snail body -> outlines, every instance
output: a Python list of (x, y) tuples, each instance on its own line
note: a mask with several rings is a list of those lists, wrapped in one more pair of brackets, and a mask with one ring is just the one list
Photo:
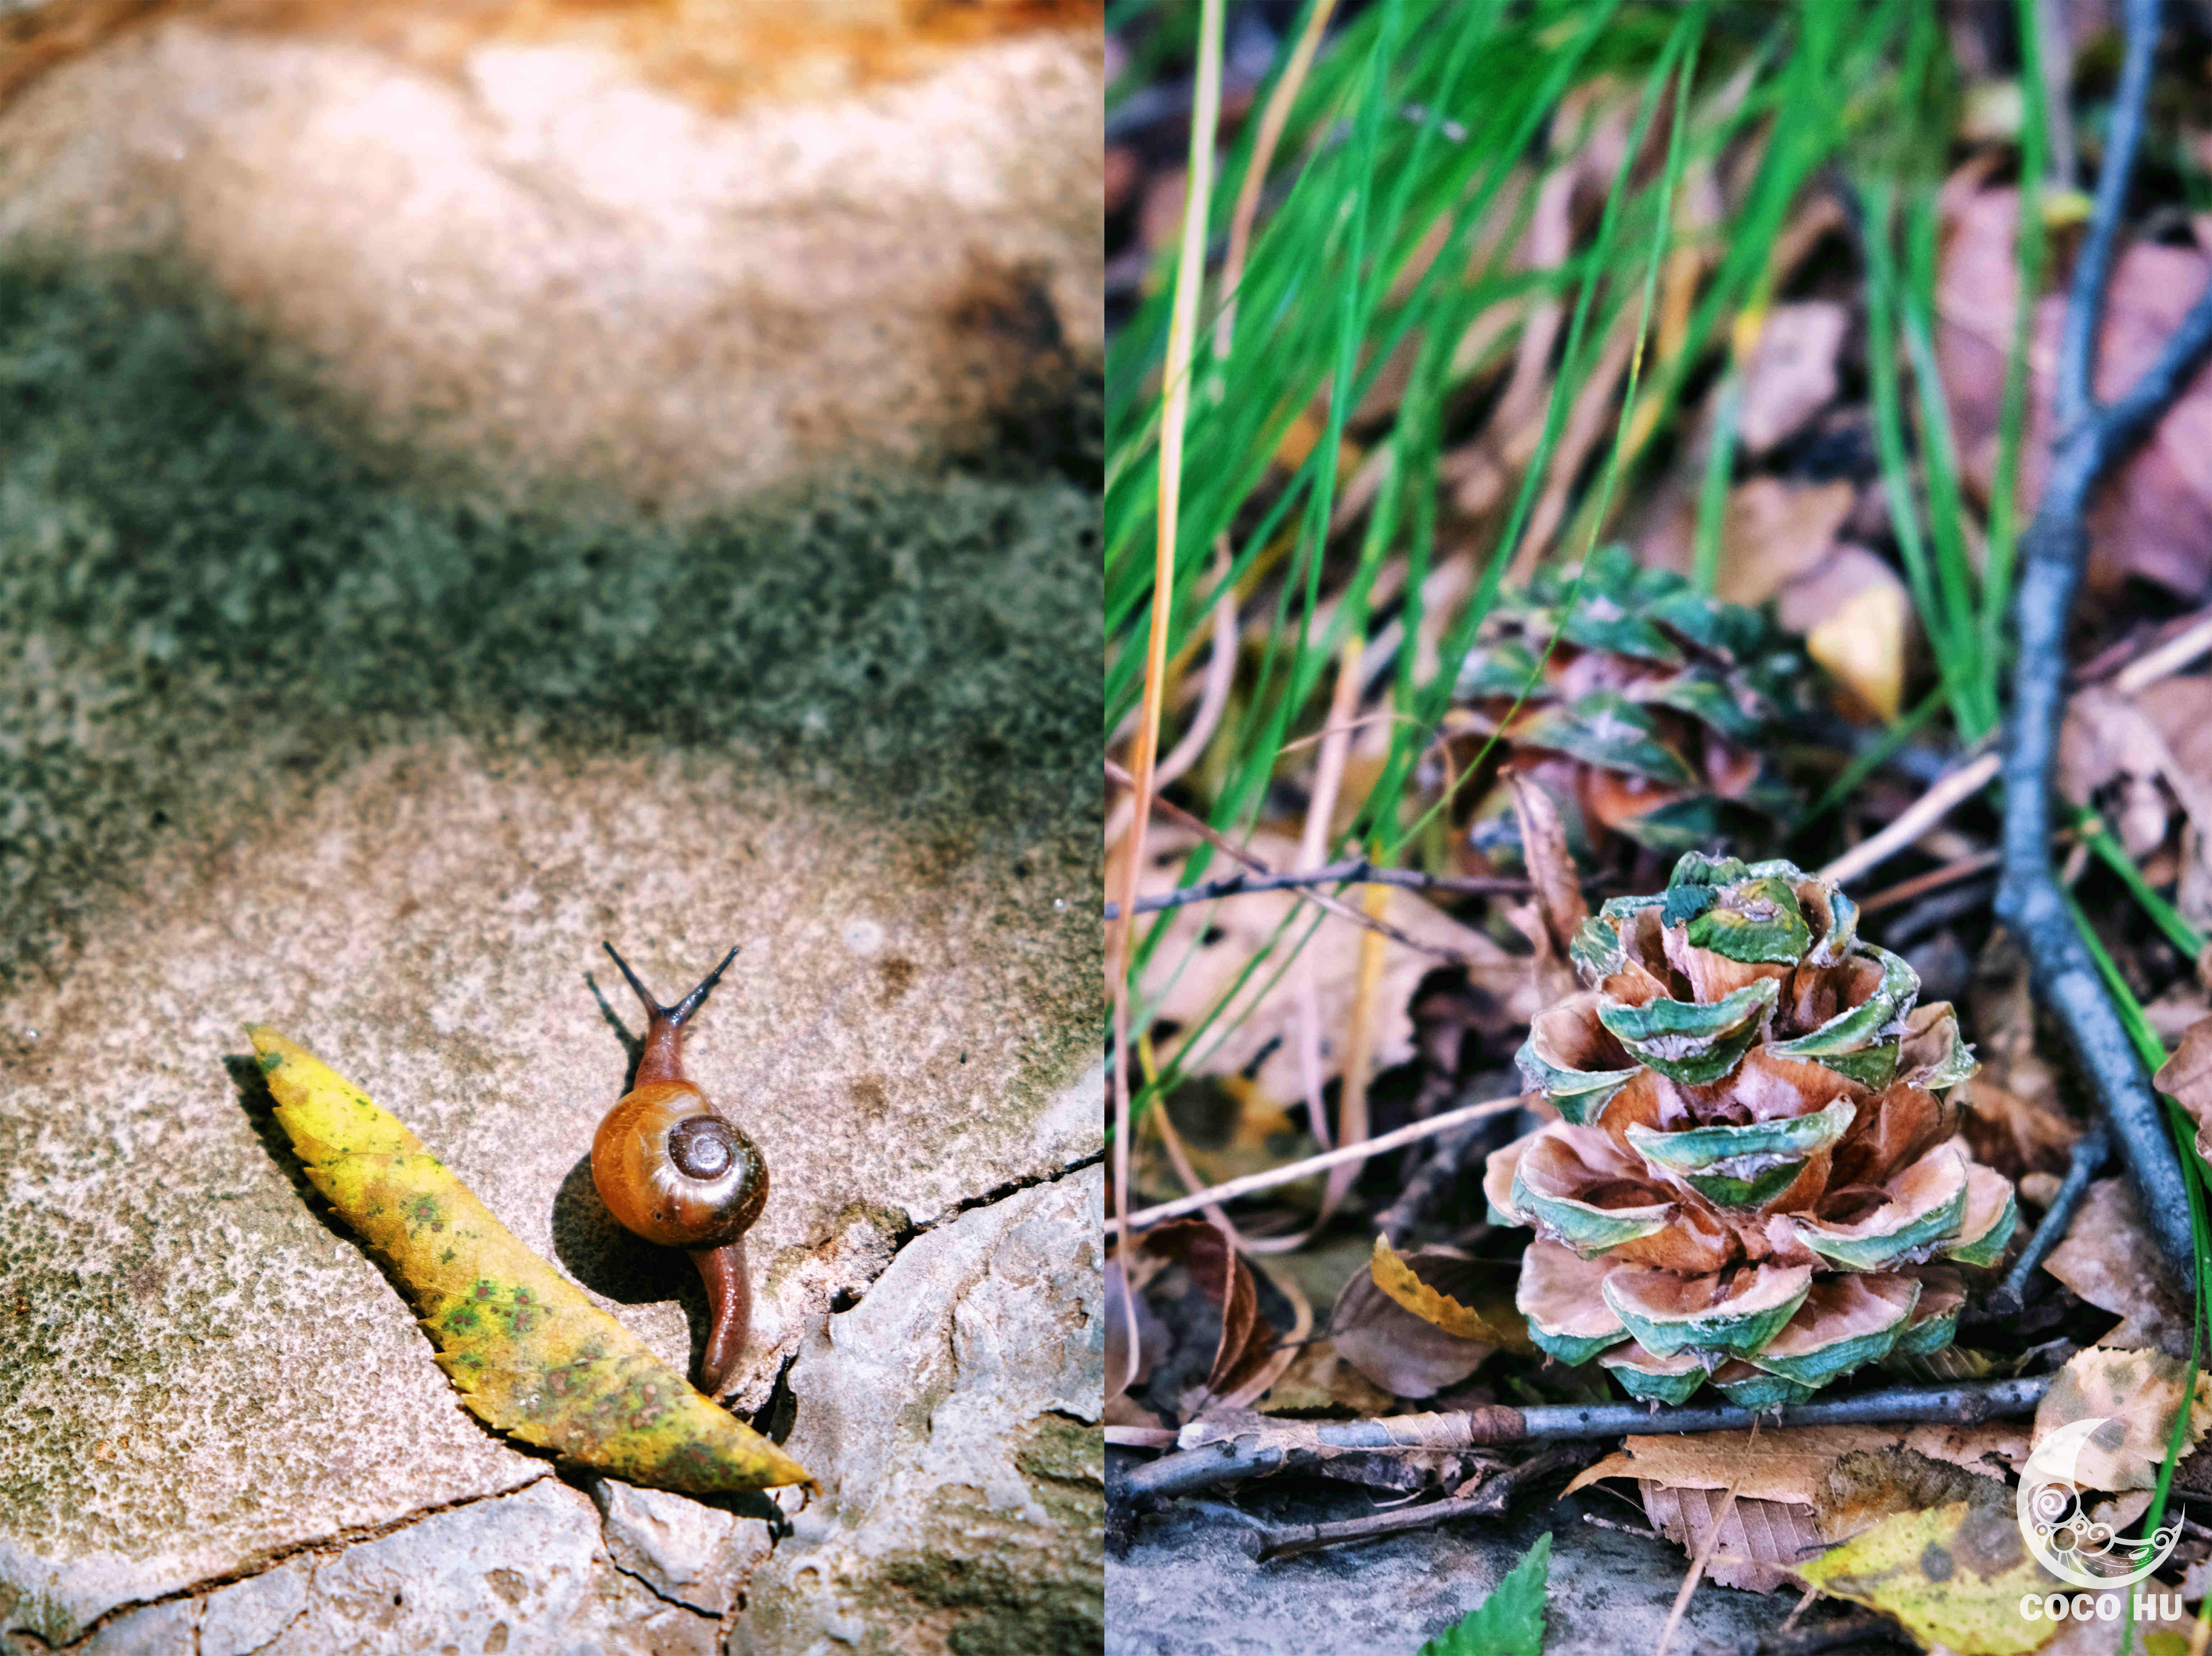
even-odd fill
[(712, 1316), (700, 1382), (709, 1396), (720, 1391), (742, 1351), (750, 1321), (750, 1287), (743, 1238), (763, 1207), (769, 1186), (766, 1164), (753, 1140), (721, 1114), (683, 1071), (681, 1049), (684, 1029), (734, 957), (734, 949), (695, 990), (672, 1007), (656, 1002), (610, 943), (606, 950), (647, 1009), (650, 1022), (632, 1089), (609, 1111), (595, 1133), (592, 1153), (592, 1181), (617, 1222), (647, 1241), (688, 1250), (708, 1291)]

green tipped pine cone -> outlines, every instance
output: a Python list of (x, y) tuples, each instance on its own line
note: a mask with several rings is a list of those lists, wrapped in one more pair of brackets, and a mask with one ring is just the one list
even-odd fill
[(1476, 799), (1474, 846), (1486, 848), (1486, 824), (1507, 814), (1505, 799), (1490, 791), (1496, 767), (1508, 759), (1559, 802), (1571, 840), (1589, 854), (1602, 855), (1615, 835), (1668, 855), (1752, 835), (1765, 840), (1793, 815), (1799, 800), (1764, 755), (1809, 691), (1810, 669), (1802, 653), (1759, 612), (1701, 595), (1672, 572), (1640, 568), (1623, 547), (1596, 551), (1575, 597), (1576, 568), (1540, 571), (1526, 590), (1502, 596), (1488, 615), (1459, 679), (1454, 752), (1468, 762), (1493, 732), (1503, 732), (1465, 797)]
[(1915, 1008), (1919, 981), (1902, 959), (1856, 938), (1856, 907), (1839, 889), (1783, 862), (1745, 863), (1685, 854), (1662, 895), (1609, 901), (1574, 940), (1575, 965), (1589, 988), (1537, 1016), (1519, 1059), (1526, 1076), (1563, 1118), (1491, 1155), (1484, 1181), (1494, 1222), (1535, 1228), (1523, 1259), (1516, 1301), (1539, 1346), (1568, 1364), (1598, 1359), (1636, 1397), (1680, 1403), (1709, 1378), (1732, 1400), (1754, 1408), (1802, 1400), (1825, 1383), (1891, 1353), (1928, 1355), (1950, 1344), (1965, 1295), (1959, 1264), (1989, 1267), (2001, 1259), (2016, 1221), (2013, 1186), (1954, 1141), (1958, 1112), (1942, 1095), (1976, 1068), (1948, 1003)]

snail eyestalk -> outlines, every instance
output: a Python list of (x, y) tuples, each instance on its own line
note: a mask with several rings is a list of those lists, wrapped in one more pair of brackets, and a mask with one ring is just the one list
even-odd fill
[(745, 1133), (720, 1114), (683, 1071), (680, 1047), (686, 1019), (702, 1004), (735, 956), (735, 949), (674, 1007), (659, 1004), (610, 943), (605, 949), (649, 1012), (651, 1020), (632, 1089), (604, 1119), (594, 1138), (592, 1159), (594, 1182), (612, 1217), (648, 1242), (685, 1248), (699, 1271), (711, 1305), (711, 1325), (702, 1365), (702, 1386), (711, 1396), (726, 1382), (741, 1355), (749, 1324), (750, 1296), (742, 1237), (763, 1209), (769, 1187), (768, 1172), (758, 1149)]

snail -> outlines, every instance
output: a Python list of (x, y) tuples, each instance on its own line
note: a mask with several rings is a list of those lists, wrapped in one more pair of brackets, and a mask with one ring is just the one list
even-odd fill
[(626, 1229), (650, 1242), (687, 1249), (701, 1275), (711, 1307), (710, 1328), (702, 1362), (701, 1389), (711, 1397), (720, 1391), (743, 1349), (750, 1320), (750, 1293), (743, 1237), (761, 1212), (769, 1188), (766, 1165), (754, 1141), (720, 1114), (683, 1071), (680, 1047), (687, 1021), (702, 1006), (738, 952), (735, 949), (696, 987), (675, 1005), (659, 1004), (610, 943), (604, 947), (649, 1013), (649, 1022), (632, 1089), (605, 1115), (595, 1133), (592, 1152), (592, 1180), (607, 1210)]

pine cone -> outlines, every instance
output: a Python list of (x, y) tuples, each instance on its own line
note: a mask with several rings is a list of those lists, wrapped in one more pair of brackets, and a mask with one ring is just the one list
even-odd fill
[[(1502, 596), (1491, 610), (1461, 676), (1453, 725), (1455, 760), (1470, 763), (1490, 734), (1503, 731), (1484, 762), (1486, 770), (1460, 796), (1475, 799), (1474, 845), (1487, 850), (1487, 823), (1510, 813), (1492, 788), (1496, 767), (1509, 760), (1559, 801), (1571, 840), (1590, 856), (1604, 858), (1614, 836), (1669, 854), (1753, 834), (1766, 838), (1796, 810), (1798, 797), (1763, 755), (1811, 682), (1806, 658), (1758, 611), (1700, 595), (1679, 574), (1639, 567), (1624, 547), (1596, 551), (1571, 609), (1577, 569), (1540, 570), (1525, 591)], [(1536, 687), (1515, 712), (1534, 675)]]
[(1917, 1008), (1917, 977), (1901, 958), (1856, 938), (1856, 907), (1841, 890), (1784, 862), (1745, 863), (1686, 854), (1661, 895), (1610, 900), (1576, 937), (1571, 953), (1587, 990), (1538, 1015), (1518, 1059), (1526, 1077), (1563, 1118), (1491, 1155), (1484, 1179), (1493, 1222), (1533, 1227), (1516, 1297), (1536, 1344), (1564, 1363), (1600, 1360), (1636, 1397), (1680, 1403), (1709, 1378), (1732, 1400), (1753, 1408), (1802, 1400), (1828, 1381), (1891, 1353), (1928, 1355), (1950, 1344), (1965, 1295), (1959, 1265), (1994, 1266), (2016, 1223), (2013, 1186), (1954, 1141), (1958, 1113), (1941, 1095), (1977, 1067), (1948, 1003)]

